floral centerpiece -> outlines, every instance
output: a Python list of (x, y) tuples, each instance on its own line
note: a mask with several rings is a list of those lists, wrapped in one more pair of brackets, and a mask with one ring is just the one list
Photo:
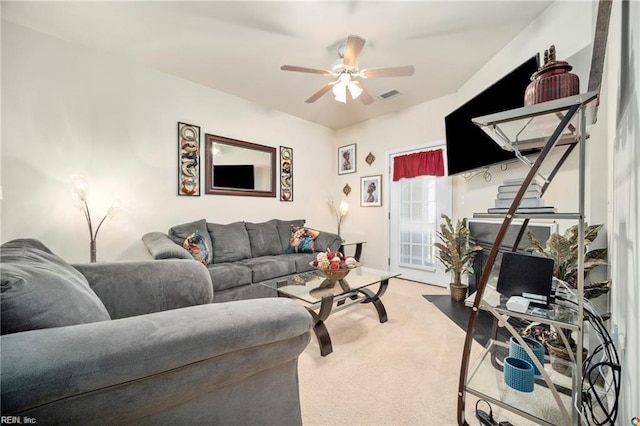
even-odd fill
[(345, 255), (338, 251), (327, 250), (326, 252), (318, 252), (316, 259), (309, 264), (316, 268), (324, 275), (328, 278), (334, 280), (338, 280), (344, 278), (349, 273), (350, 269), (356, 268), (359, 264), (355, 258)]

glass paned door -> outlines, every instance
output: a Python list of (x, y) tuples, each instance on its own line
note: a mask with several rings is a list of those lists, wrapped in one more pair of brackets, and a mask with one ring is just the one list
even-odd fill
[(401, 195), (400, 200), (400, 214), (398, 227), (399, 237), (399, 258), (398, 262), (400, 266), (429, 270), (435, 268), (435, 261), (433, 245), (436, 227), (436, 178), (431, 176), (423, 176), (411, 179), (403, 179), (399, 181)]
[[(442, 222), (440, 215), (444, 212), (451, 217), (451, 187), (450, 178), (444, 177), (421, 176), (409, 179), (403, 178), (396, 182), (390, 181), (389, 186), (389, 229), (390, 233), (389, 260), (390, 270), (400, 272), (403, 278), (407, 279), (446, 287), (450, 281), (450, 275), (444, 272), (444, 268), (436, 256), (437, 252), (433, 245), (437, 240), (436, 232)], [(390, 155), (390, 163), (393, 168), (393, 155)], [(403, 152), (394, 155), (404, 155), (409, 152)], [(393, 176), (392, 169), (389, 176)]]

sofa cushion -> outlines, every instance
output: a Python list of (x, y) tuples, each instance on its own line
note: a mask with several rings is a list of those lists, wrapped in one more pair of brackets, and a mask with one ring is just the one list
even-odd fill
[(270, 223), (274, 223), (277, 227), (280, 238), (282, 249), (281, 253), (285, 253), (289, 245), (291, 233), (291, 226), (303, 227), (305, 223), (305, 219), (291, 220), (287, 220), (273, 219), (267, 222)]
[(274, 223), (270, 222), (256, 223), (252, 223), (246, 222), (245, 225), (250, 239), (251, 251), (252, 257), (258, 257), (268, 255), (276, 255), (284, 253), (280, 239), (277, 227)]
[(237, 261), (251, 257), (251, 247), (248, 233), (246, 228), (244, 222), (235, 222), (228, 224), (221, 224), (207, 223), (206, 226), (212, 241), (213, 253), (213, 263), (219, 263), (232, 262)]
[(339, 235), (328, 232), (321, 232), (315, 240), (315, 251), (317, 252), (330, 250), (335, 251), (339, 249), (342, 244), (342, 240)]
[(286, 253), (311, 253), (315, 252), (315, 239), (320, 235), (319, 231), (303, 227), (291, 226), (290, 242), (288, 247)]
[(295, 262), (296, 273), (306, 272), (312, 270), (317, 269), (311, 266), (311, 262), (317, 259), (318, 253), (301, 253), (299, 254), (289, 255), (294, 258)]
[(0, 248), (1, 289), (0, 306), (1, 335), (30, 330), (56, 327), (110, 320), (110, 317), (104, 305), (93, 291), (82, 274), (52, 252), (39, 241), (32, 239), (18, 239), (3, 244)]
[(216, 301), (216, 292), (249, 284), (252, 282), (252, 272), (249, 267), (238, 263), (215, 263), (206, 266), (212, 280), (214, 291), (214, 301)]
[[(182, 247), (184, 242), (188, 238), (194, 233), (198, 231), (203, 238), (207, 247), (213, 247), (212, 241), (208, 231), (206, 219), (201, 219), (196, 221), (177, 225), (169, 229), (168, 234), (169, 238), (177, 244)], [(205, 265), (211, 262), (211, 257)]]
[(211, 249), (207, 245), (206, 241), (203, 235), (199, 231), (195, 231), (195, 232), (185, 239), (183, 243), (183, 247), (190, 253), (195, 260), (200, 262), (206, 265), (210, 263), (211, 257)]
[(240, 262), (239, 263), (251, 269), (252, 273), (252, 279), (253, 283), (257, 283), (279, 277), (296, 273), (295, 266), (295, 261), (294, 256), (282, 254), (277, 256), (264, 256), (256, 258), (246, 259)]

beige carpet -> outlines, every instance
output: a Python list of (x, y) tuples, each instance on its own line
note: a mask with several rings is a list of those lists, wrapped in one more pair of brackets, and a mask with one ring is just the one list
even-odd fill
[[(465, 333), (421, 295), (428, 294), (446, 294), (449, 290), (394, 278), (382, 299), (386, 307), (389, 319), (388, 323), (380, 324), (374, 306), (359, 305), (334, 313), (326, 322), (333, 344), (334, 352), (325, 357), (320, 356), (315, 335), (299, 359), (301, 404), (304, 424), (309, 426), (320, 425), (456, 425), (457, 392), (461, 355)], [(530, 424), (522, 418), (494, 407), (494, 414), (500, 421), (509, 420), (515, 425)], [(479, 424), (472, 413), (476, 399), (468, 395), (466, 420), (472, 425)], [(472, 362), (483, 350), (475, 341), (472, 350)]]

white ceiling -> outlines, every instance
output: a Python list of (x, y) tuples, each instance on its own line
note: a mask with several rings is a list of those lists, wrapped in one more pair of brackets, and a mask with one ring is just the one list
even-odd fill
[[(63, 39), (115, 53), (150, 67), (331, 128), (337, 129), (413, 106), (454, 92), (515, 36), (553, 2), (547, 1), (499, 1), (254, 1), (210, 2), (170, 1), (58, 2), (2, 1), (2, 19), (22, 25)], [(359, 61), (361, 68), (415, 65), (414, 76), (364, 80), (364, 85), (376, 100), (370, 106), (350, 99), (346, 105), (336, 102), (329, 92), (313, 104), (304, 103), (307, 98), (333, 79), (329, 76), (281, 71), (280, 66), (284, 64), (326, 69), (338, 58), (337, 47), (352, 33), (368, 40)], [(377, 95), (391, 89), (397, 89), (402, 95), (386, 100), (377, 99)]]

